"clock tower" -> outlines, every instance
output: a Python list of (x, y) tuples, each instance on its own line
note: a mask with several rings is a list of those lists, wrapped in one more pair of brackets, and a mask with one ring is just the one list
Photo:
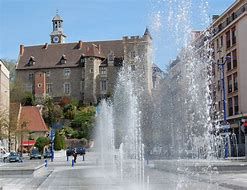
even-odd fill
[(65, 41), (66, 36), (63, 31), (63, 20), (57, 13), (54, 18), (52, 20), (53, 26), (53, 30), (50, 35), (51, 39), (51, 43), (64, 43)]

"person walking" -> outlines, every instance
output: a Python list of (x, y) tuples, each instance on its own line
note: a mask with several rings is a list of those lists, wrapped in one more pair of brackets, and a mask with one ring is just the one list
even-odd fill
[(73, 154), (74, 159), (74, 163), (76, 163), (77, 156), (77, 152), (75, 147)]

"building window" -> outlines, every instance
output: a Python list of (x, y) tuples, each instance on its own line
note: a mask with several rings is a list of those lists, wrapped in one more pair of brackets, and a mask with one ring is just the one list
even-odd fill
[(62, 64), (65, 64), (67, 60), (65, 55), (63, 54), (60, 60), (61, 65)]
[(100, 67), (100, 74), (102, 75), (106, 75), (107, 73), (107, 68), (105, 67)]
[(234, 109), (235, 115), (239, 114), (239, 110), (238, 101), (238, 96), (234, 96)]
[(232, 28), (232, 45), (235, 45), (236, 43), (236, 28), (234, 28), (236, 27)]
[(51, 83), (47, 83), (46, 86), (46, 93), (50, 94), (51, 92), (52, 94), (52, 84)]
[(218, 25), (218, 30), (221, 31), (222, 29), (222, 23)]
[(35, 64), (35, 60), (33, 56), (31, 56), (29, 60), (27, 65), (30, 66), (36, 65)]
[(232, 98), (228, 98), (228, 110), (229, 116), (232, 116), (233, 114), (233, 105)]
[(50, 77), (50, 71), (46, 71), (45, 73), (46, 77)]
[(219, 39), (217, 39), (216, 42), (216, 47), (218, 51), (219, 48)]
[(218, 110), (221, 111), (222, 111), (221, 106), (221, 101), (219, 101), (218, 104)]
[(219, 92), (221, 89), (221, 80), (218, 80), (218, 83), (217, 88)]
[(220, 38), (220, 46), (223, 47), (223, 34)]
[(231, 44), (230, 36), (230, 32), (229, 30), (226, 34), (226, 48), (230, 48)]
[(233, 50), (232, 54), (233, 64), (233, 68), (236, 68), (237, 66), (237, 50), (235, 50), (237, 49)]
[(229, 52), (227, 55), (228, 58), (226, 58), (227, 67), (227, 71), (231, 70), (232, 69), (231, 66), (231, 55)]
[(236, 17), (236, 13), (234, 11), (231, 16), (232, 18), (232, 22)]
[(27, 92), (33, 92), (33, 85), (28, 84), (24, 86), (26, 87), (25, 88)]
[(107, 81), (106, 80), (102, 80), (101, 79), (100, 84), (101, 91), (106, 91), (107, 89)]
[(136, 55), (135, 56), (135, 51), (132, 51), (131, 54), (131, 58), (134, 59)]
[(223, 65), (224, 61), (224, 57), (221, 57), (221, 62)]
[(66, 94), (70, 94), (71, 92), (70, 83), (65, 83), (64, 86), (64, 93)]
[(220, 60), (218, 58), (217, 63), (217, 70), (219, 73), (220, 67), (219, 63), (220, 65)]
[(34, 74), (33, 73), (29, 73), (28, 78), (29, 80), (33, 80), (34, 78)]
[(136, 66), (132, 64), (131, 67), (131, 71), (135, 71), (136, 70)]
[(42, 83), (38, 83), (37, 87), (38, 85), (38, 88), (40, 88), (42, 87)]
[(233, 76), (234, 87), (234, 91), (238, 91), (238, 80), (237, 73), (234, 73)]
[(64, 77), (68, 78), (70, 76), (70, 72), (71, 72), (69, 68), (65, 68), (64, 71)]
[(93, 73), (94, 71), (94, 69), (92, 67), (90, 70), (90, 73)]
[(228, 76), (227, 79), (228, 89), (228, 93), (231, 93), (232, 91), (232, 76)]
[(212, 64), (212, 76), (215, 76), (215, 71), (216, 67), (215, 69), (215, 64)]

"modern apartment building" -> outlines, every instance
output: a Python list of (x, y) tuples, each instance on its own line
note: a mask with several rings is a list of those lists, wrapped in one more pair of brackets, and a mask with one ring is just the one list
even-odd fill
[(226, 120), (230, 125), (233, 131), (239, 138), (239, 144), (243, 139), (243, 134), (240, 129), (241, 119), (247, 117), (247, 74), (246, 76), (247, 68), (247, 0), (236, 0), (222, 15), (218, 16), (214, 16), (214, 20), (210, 27), (213, 34), (211, 41), (214, 52), (213, 55), (214, 64), (213, 65), (213, 74), (214, 78), (215, 90), (213, 94), (217, 112), (221, 114), (221, 120), (223, 120), (224, 104), (223, 87), (221, 79), (222, 74), (222, 70), (220, 65), (224, 64), (224, 76), (225, 88), (226, 98), (225, 96), (226, 104)]
[(63, 19), (57, 14), (52, 20), (53, 26), (53, 30), (50, 35), (51, 39), (51, 44), (46, 43), (42, 45), (32, 46), (28, 46), (20, 45), (20, 52), (16, 70), (17, 72), (17, 79), (23, 83), (25, 89), (31, 92), (35, 95), (36, 99), (43, 98), (48, 95), (54, 98), (68, 97), (77, 99), (81, 101), (85, 104), (96, 104), (101, 98), (109, 96), (113, 93), (118, 73), (123, 64), (129, 65), (140, 79), (143, 88), (150, 93), (153, 85), (152, 78), (151, 49), (152, 38), (147, 28), (143, 36), (138, 36), (124, 37), (119, 40), (100, 41), (86, 42), (80, 41), (73, 43), (65, 43), (66, 36), (63, 31)]
[(6, 66), (3, 62), (4, 61), (0, 60), (0, 146), (1, 146), (7, 149), (8, 145), (8, 131), (9, 113), (9, 107), (10, 97), (9, 92), (10, 94), (9, 85), (9, 71)]

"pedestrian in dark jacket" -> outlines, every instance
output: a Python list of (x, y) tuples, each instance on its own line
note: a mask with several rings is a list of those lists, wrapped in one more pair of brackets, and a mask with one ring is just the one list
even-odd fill
[(74, 163), (76, 163), (77, 156), (77, 152), (75, 147), (73, 154), (74, 159)]

